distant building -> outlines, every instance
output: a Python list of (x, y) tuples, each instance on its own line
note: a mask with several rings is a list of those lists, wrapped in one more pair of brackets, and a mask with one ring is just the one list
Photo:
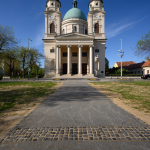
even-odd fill
[(148, 60), (142, 65), (143, 71), (143, 75), (150, 74), (150, 60)]
[[(122, 62), (122, 66), (129, 66), (130, 65), (135, 64), (135, 62), (131, 61), (124, 61), (126, 62)], [(121, 67), (121, 62), (116, 62), (114, 66), (115, 68), (120, 67)]]
[(123, 66), (123, 69), (127, 69), (126, 70), (130, 71), (131, 74), (139, 74), (143, 75), (143, 70), (142, 65), (146, 62), (142, 61), (144, 62), (132, 64), (128, 66)]

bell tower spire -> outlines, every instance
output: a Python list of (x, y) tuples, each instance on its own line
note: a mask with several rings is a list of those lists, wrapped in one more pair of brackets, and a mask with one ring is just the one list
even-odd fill
[(77, 1), (75, 0), (73, 2), (73, 8), (77, 8)]

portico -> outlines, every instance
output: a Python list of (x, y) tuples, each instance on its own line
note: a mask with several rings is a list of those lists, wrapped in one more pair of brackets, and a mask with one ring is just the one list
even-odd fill
[(93, 70), (93, 45), (56, 45), (56, 72), (57, 76), (59, 76), (63, 74), (67, 74), (68, 77), (75, 74), (78, 74), (78, 76), (83, 76), (83, 74), (87, 74), (91, 76), (92, 77), (94, 77)]

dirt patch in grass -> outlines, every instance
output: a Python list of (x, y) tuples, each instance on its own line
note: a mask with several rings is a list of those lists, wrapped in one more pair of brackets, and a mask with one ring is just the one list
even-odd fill
[[(32, 111), (42, 102), (50, 95), (58, 89), (63, 83), (54, 82), (54, 84), (49, 82), (44, 82), (46, 83), (40, 82), (37, 83), (28, 83), (22, 84), (20, 83), (16, 84), (16, 82), (13, 86), (12, 82), (10, 86), (7, 82), (7, 84), (1, 84), (0, 82), (0, 97), (1, 97), (0, 102), (1, 106), (0, 104), (0, 138), (1, 138), (12, 128), (17, 124), (26, 116)], [(3, 105), (7, 102), (8, 104), (3, 107)]]
[(100, 83), (89, 83), (89, 84), (102, 93), (107, 96), (118, 106), (122, 108), (135, 116), (150, 125), (150, 88), (150, 84), (139, 84), (138, 86), (138, 83), (126, 83), (112, 82), (102, 83), (98, 82)]

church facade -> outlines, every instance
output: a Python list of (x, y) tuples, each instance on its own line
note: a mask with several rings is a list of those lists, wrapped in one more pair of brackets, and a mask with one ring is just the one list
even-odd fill
[(80, 77), (86, 75), (92, 77), (97, 76), (101, 77), (105, 77), (105, 42), (107, 41), (105, 38), (105, 14), (103, 2), (102, 0), (91, 0), (88, 5), (89, 11), (87, 18), (83, 12), (79, 9), (77, 7), (78, 2), (75, 0), (73, 2), (73, 8), (68, 11), (63, 19), (60, 10), (61, 6), (61, 2), (58, 0), (47, 0), (46, 5), (46, 11), (44, 12), (45, 16), (45, 36), (43, 40), (44, 44), (45, 60), (45, 77), (51, 77), (55, 76), (58, 77), (62, 75), (72, 76), (76, 74), (76, 75)]

